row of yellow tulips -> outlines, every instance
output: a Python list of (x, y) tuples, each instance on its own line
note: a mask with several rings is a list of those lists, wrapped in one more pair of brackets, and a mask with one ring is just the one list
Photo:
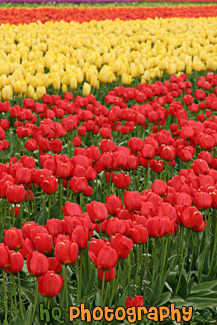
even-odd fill
[(36, 99), (41, 99), (48, 86), (53, 85), (55, 90), (67, 91), (67, 85), (76, 90), (78, 84), (86, 80), (88, 84), (84, 85), (84, 95), (89, 93), (91, 88), (98, 88), (101, 83), (110, 83), (121, 77), (122, 84), (129, 85), (134, 78), (141, 77), (142, 82), (149, 81), (156, 77), (161, 77), (163, 73), (175, 74), (185, 71), (188, 75), (192, 71), (217, 70), (217, 18), (173, 18), (169, 19), (156, 19), (121, 21), (122, 20), (76, 23), (78, 22), (48, 22), (44, 24), (39, 22), (26, 25), (14, 25), (6, 24), (1, 26), (0, 33), (0, 99), (7, 100), (12, 98), (13, 92)]

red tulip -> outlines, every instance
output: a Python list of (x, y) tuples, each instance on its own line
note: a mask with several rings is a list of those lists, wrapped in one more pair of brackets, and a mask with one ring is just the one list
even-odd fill
[(47, 228), (51, 236), (55, 237), (56, 236), (63, 233), (61, 221), (58, 219), (52, 218), (48, 220), (47, 221)]
[(155, 155), (155, 148), (150, 144), (144, 144), (142, 151), (142, 154), (143, 158), (148, 159), (153, 159)]
[(98, 223), (102, 222), (106, 220), (108, 216), (108, 211), (104, 203), (93, 201), (91, 203), (86, 205), (86, 209), (88, 213), (90, 218), (94, 223)]
[(22, 255), (18, 252), (13, 251), (9, 251), (9, 267), (3, 270), (7, 273), (11, 273), (15, 274), (20, 272), (22, 270), (24, 263), (24, 259)]
[(170, 161), (174, 159), (176, 154), (175, 149), (174, 147), (170, 146), (165, 146), (161, 148), (160, 153), (161, 158), (166, 161)]
[(181, 216), (181, 220), (184, 226), (192, 229), (193, 230), (198, 229), (196, 228), (200, 227), (203, 222), (203, 216), (198, 210), (196, 207), (188, 206), (189, 207), (185, 207), (182, 212), (180, 218)]
[(99, 253), (103, 247), (106, 247), (106, 242), (105, 240), (92, 238), (89, 246), (88, 253), (88, 254), (90, 258), (94, 263), (95, 265), (97, 264), (97, 260)]
[(121, 209), (123, 206), (122, 201), (120, 197), (115, 195), (116, 194), (111, 194), (111, 195), (106, 197), (106, 207), (108, 211), (108, 214), (111, 216), (115, 215), (117, 209)]
[(30, 170), (30, 169), (22, 167), (21, 167), (17, 169), (16, 174), (16, 179), (18, 183), (29, 183), (31, 182), (32, 174)]
[(146, 225), (148, 232), (148, 233), (150, 237), (154, 237), (155, 238), (160, 236), (160, 222), (158, 218), (149, 218), (147, 221)]
[(4, 268), (9, 266), (9, 252), (7, 247), (2, 243), (0, 243), (0, 269)]
[(100, 270), (102, 269), (97, 268), (98, 278), (99, 276), (100, 281), (103, 281), (103, 273), (105, 273), (104, 278), (104, 279), (106, 282), (110, 282), (113, 281), (114, 277), (115, 279), (116, 272), (114, 267), (110, 270), (106, 271)]
[(139, 193), (135, 191), (129, 191), (125, 190), (123, 199), (126, 207), (129, 211), (133, 211), (140, 210), (141, 206), (141, 197)]
[(123, 173), (119, 173), (121, 174), (117, 174), (112, 177), (112, 180), (117, 187), (117, 188), (121, 189), (123, 188), (127, 188), (130, 184), (131, 180), (130, 176)]
[(55, 176), (51, 176), (49, 177), (42, 177), (42, 179), (40, 181), (40, 185), (44, 193), (45, 192), (47, 194), (52, 194), (57, 192), (58, 185), (58, 181)]
[(71, 236), (71, 240), (77, 244), (80, 249), (85, 248), (87, 248), (88, 244), (88, 229), (86, 229), (82, 226), (77, 225), (75, 228), (72, 232)]
[(55, 257), (48, 257), (48, 265), (49, 263), (48, 271), (53, 271), (58, 274), (62, 272), (62, 266)]
[(61, 241), (56, 244), (54, 252), (55, 256), (57, 260), (60, 264), (71, 265), (75, 263), (78, 257), (78, 247), (77, 243), (73, 243), (68, 240), (64, 240), (66, 241)]
[(57, 274), (56, 274), (52, 271), (48, 271), (46, 274), (38, 278), (38, 290), (40, 294), (44, 297), (53, 297), (57, 296), (60, 292), (62, 288), (63, 283), (63, 279), (61, 275)]
[(54, 139), (56, 140), (51, 140), (50, 143), (50, 150), (54, 153), (60, 153), (62, 150), (62, 141), (58, 139)]
[(8, 201), (8, 202), (17, 204), (23, 202), (25, 198), (25, 189), (23, 185), (9, 185), (6, 190), (6, 198)]
[(19, 251), (22, 255), (25, 258), (23, 259), (27, 259), (27, 256), (31, 254), (35, 251), (35, 249), (32, 242), (29, 238), (27, 238), (23, 241), (23, 245), (21, 249), (19, 249)]
[(134, 245), (132, 240), (131, 239), (126, 237), (121, 234), (116, 234), (113, 238), (113, 235), (110, 239), (111, 245), (111, 247), (115, 249), (118, 255), (118, 258), (127, 258), (130, 252), (133, 248)]
[(142, 296), (134, 296), (134, 298), (130, 299), (129, 295), (128, 297), (127, 295), (126, 302), (126, 308), (134, 307), (143, 306), (144, 306), (144, 297)]
[(66, 202), (64, 207), (61, 207), (63, 212), (65, 216), (72, 216), (70, 217), (77, 216), (81, 216), (82, 212), (82, 210), (80, 206), (78, 204), (67, 201)]
[(165, 196), (167, 193), (167, 186), (166, 182), (165, 182), (162, 180), (155, 180), (153, 184), (151, 186), (152, 191), (156, 194), (161, 196)]
[(51, 252), (53, 247), (53, 240), (52, 236), (47, 233), (41, 233), (37, 234), (34, 240), (34, 244), (36, 249), (40, 252), (47, 254)]
[(198, 192), (194, 194), (194, 198), (193, 201), (195, 205), (198, 209), (207, 209), (211, 207), (212, 203), (212, 199), (211, 195), (207, 194), (209, 193), (202, 192)]
[(97, 268), (104, 270), (110, 270), (116, 265), (118, 258), (118, 256), (115, 250), (112, 248), (108, 246), (107, 246), (103, 248), (102, 248), (99, 253), (97, 259)]
[(4, 230), (4, 243), (9, 249), (16, 250), (22, 247), (23, 243), (23, 238), (22, 231), (19, 229), (13, 227), (6, 230)]
[(146, 228), (141, 225), (135, 225), (130, 231), (130, 236), (135, 244), (138, 244), (147, 242), (148, 238), (148, 232), (147, 228)]
[(43, 254), (38, 252), (33, 252), (32, 254), (27, 256), (27, 268), (30, 274), (36, 276), (44, 275), (48, 270), (48, 266), (49, 266), (47, 257)]
[(144, 141), (140, 138), (136, 137), (132, 137), (128, 142), (128, 145), (133, 152), (137, 152), (142, 150), (144, 145)]
[(117, 218), (108, 218), (106, 222), (106, 231), (109, 236), (112, 236), (118, 233), (120, 234), (124, 234), (126, 230), (126, 225), (124, 221)]

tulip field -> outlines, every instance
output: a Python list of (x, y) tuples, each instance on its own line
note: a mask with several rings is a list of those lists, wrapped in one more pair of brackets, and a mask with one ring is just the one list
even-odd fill
[(45, 0), (0, 0), (0, 325), (81, 324), (167, 324), (217, 324), (217, 1), (186, 1), (74, 0), (58, 0), (52, 2)]

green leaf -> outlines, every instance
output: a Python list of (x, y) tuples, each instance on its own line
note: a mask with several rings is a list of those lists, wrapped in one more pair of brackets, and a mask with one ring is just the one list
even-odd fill
[(194, 292), (198, 293), (199, 296), (201, 294), (199, 293), (205, 290), (210, 290), (216, 287), (217, 290), (217, 280), (212, 280), (214, 281), (209, 281), (205, 282), (192, 286), (191, 294), (192, 293), (196, 293)]
[(184, 273), (181, 278), (180, 288), (179, 289), (178, 294), (182, 297), (186, 297), (188, 293), (188, 287), (186, 279), (184, 275)]
[(22, 281), (21, 279), (21, 291), (26, 297), (29, 302), (33, 304), (34, 302), (34, 295), (31, 290), (30, 288), (32, 288), (32, 283), (31, 285), (29, 281), (29, 283), (26, 281)]
[(217, 305), (217, 298), (208, 298), (202, 297), (204, 298), (198, 297), (188, 297), (190, 298), (186, 298), (186, 302), (190, 303), (191, 305), (195, 306), (196, 309), (200, 310), (212, 307), (216, 307)]
[(159, 296), (161, 287), (161, 276), (162, 275), (158, 274), (156, 279), (154, 283), (153, 290), (155, 294), (155, 297)]
[(98, 306), (100, 306), (101, 298), (101, 290), (98, 290), (96, 293), (95, 305)]
[(161, 294), (160, 297), (156, 300), (154, 305), (157, 306), (162, 306), (166, 304), (166, 303), (170, 301), (171, 293), (172, 292), (165, 292)]
[(175, 307), (178, 308), (180, 308), (184, 306), (192, 306), (192, 303), (188, 302), (180, 297), (181, 296), (175, 296), (171, 297), (170, 301), (171, 303), (175, 303)]
[(32, 314), (33, 306), (30, 302), (30, 304), (26, 312), (23, 324), (26, 325), (30, 324), (31, 322)]
[(90, 294), (93, 292), (95, 279), (96, 275), (96, 270), (92, 270), (92, 271), (89, 277), (89, 281), (88, 282), (87, 281), (85, 285), (85, 289), (84, 293), (85, 295)]
[[(78, 304), (81, 304), (83, 302), (87, 302), (87, 299), (88, 301), (91, 297), (92, 299), (95, 294), (95, 292), (91, 292), (93, 293), (90, 293), (81, 298), (78, 302)], [(97, 306), (100, 304), (100, 300), (101, 295), (100, 292), (98, 298), (96, 293), (96, 301), (99, 302), (99, 304), (96, 303), (96, 307)]]
[(123, 292), (121, 296), (120, 302), (120, 306), (124, 306), (125, 308), (126, 298), (128, 295), (128, 287), (126, 287)]
[(198, 293), (196, 292), (189, 295), (188, 298), (192, 297), (196, 297), (200, 296), (202, 300), (204, 296), (207, 298), (217, 298), (217, 293), (216, 291), (208, 290), (203, 290), (205, 291), (200, 291), (200, 293)]
[(23, 325), (23, 324), (19, 315), (17, 314), (15, 318), (13, 319), (12, 324), (15, 325)]

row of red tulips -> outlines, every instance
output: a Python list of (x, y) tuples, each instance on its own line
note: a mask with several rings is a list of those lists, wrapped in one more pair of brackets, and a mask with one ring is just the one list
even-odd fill
[(117, 8), (113, 7), (109, 8), (95, 8), (91, 9), (79, 8), (37, 8), (31, 9), (23, 8), (1, 9), (0, 12), (0, 23), (22, 24), (40, 21), (44, 23), (47, 21), (60, 21), (62, 20), (68, 22), (72, 21), (81, 22), (95, 20), (99, 21), (109, 19), (111, 20), (120, 19), (124, 21), (128, 20), (137, 19), (143, 20), (149, 18), (154, 18), (159, 17), (164, 18), (181, 17), (185, 18), (212, 17), (216, 17), (217, 10), (217, 6), (213, 5), (207, 7), (203, 6), (193, 6), (173, 8), (173, 7), (144, 8), (143, 7), (127, 8)]

